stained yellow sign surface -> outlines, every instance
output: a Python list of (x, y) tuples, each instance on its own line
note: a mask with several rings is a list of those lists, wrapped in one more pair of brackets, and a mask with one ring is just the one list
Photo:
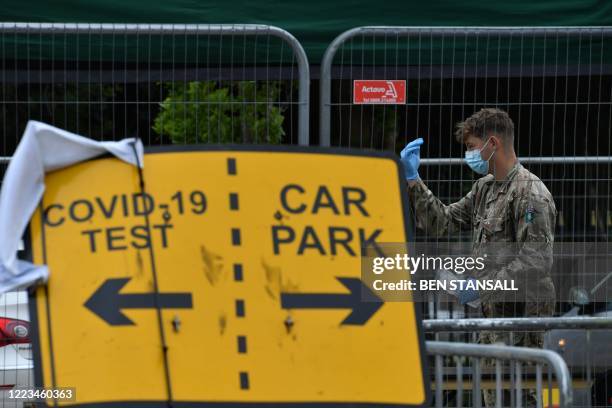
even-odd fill
[(143, 195), (137, 169), (114, 158), (97, 159), (47, 174), (45, 196), (30, 225), (32, 260), (50, 266), (48, 286), (38, 288), (30, 310), (37, 333), (34, 345), (38, 386), (76, 387), (76, 402), (58, 402), (58, 406), (98, 403), (157, 402), (162, 406), (170, 399), (186, 406), (210, 406), (217, 403), (324, 404), (376, 404), (424, 405), (426, 398), (421, 336), (414, 303), (362, 303), (359, 294), (361, 245), (406, 241), (406, 204), (397, 162), (390, 157), (302, 151), (229, 150), (177, 151), (150, 151), (145, 155)]

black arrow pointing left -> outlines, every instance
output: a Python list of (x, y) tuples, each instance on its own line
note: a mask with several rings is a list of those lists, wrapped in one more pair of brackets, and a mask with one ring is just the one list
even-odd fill
[(111, 326), (126, 325), (134, 325), (134, 322), (125, 316), (121, 311), (123, 309), (150, 309), (158, 307), (161, 308), (193, 308), (192, 297), (191, 293), (158, 293), (156, 305), (156, 293), (130, 294), (120, 294), (121, 289), (129, 282), (131, 278), (118, 278), (106, 280), (83, 305)]

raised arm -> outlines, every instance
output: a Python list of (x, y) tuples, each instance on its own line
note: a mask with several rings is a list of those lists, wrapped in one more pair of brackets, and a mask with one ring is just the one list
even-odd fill
[(428, 234), (436, 236), (441, 236), (447, 233), (456, 231), (463, 225), (470, 225), (472, 220), (473, 202), (473, 192), (469, 193), (458, 202), (448, 205), (443, 204), (427, 187), (420, 178), (418, 173), (418, 169), (420, 161), (420, 147), (423, 143), (423, 139), (419, 138), (409, 143), (402, 151), (400, 155), (401, 161), (404, 167), (405, 177), (408, 184), (408, 189), (414, 212), (416, 217), (417, 227), (424, 230)]
[(465, 196), (457, 202), (447, 205), (443, 204), (427, 187), (423, 181), (419, 180), (408, 188), (411, 201), (416, 220), (417, 227), (425, 231), (429, 236), (442, 236), (451, 232), (455, 232), (459, 230), (461, 226), (471, 226), (473, 210), (473, 192), (471, 191)]

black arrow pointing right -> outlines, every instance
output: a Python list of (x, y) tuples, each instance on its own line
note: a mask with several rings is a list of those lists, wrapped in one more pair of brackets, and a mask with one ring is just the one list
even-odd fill
[(342, 321), (341, 325), (364, 325), (378, 310), (383, 305), (383, 301), (376, 295), (357, 278), (336, 277), (349, 290), (349, 294), (305, 293), (281, 293), (281, 307), (284, 309), (351, 309), (351, 313)]

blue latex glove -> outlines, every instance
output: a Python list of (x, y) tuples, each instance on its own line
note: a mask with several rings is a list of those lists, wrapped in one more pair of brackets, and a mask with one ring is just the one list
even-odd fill
[(419, 178), (418, 169), (420, 161), (420, 147), (424, 142), (422, 138), (417, 138), (406, 145), (406, 147), (401, 151), (400, 156), (400, 160), (404, 166), (405, 178), (407, 180), (415, 180)]
[[(458, 290), (457, 293), (459, 303), (463, 305), (476, 300), (480, 298), (478, 290), (473, 289), (465, 289), (463, 290)], [(472, 278), (468, 278), (467, 281), (471, 281), (476, 282), (476, 279)]]

